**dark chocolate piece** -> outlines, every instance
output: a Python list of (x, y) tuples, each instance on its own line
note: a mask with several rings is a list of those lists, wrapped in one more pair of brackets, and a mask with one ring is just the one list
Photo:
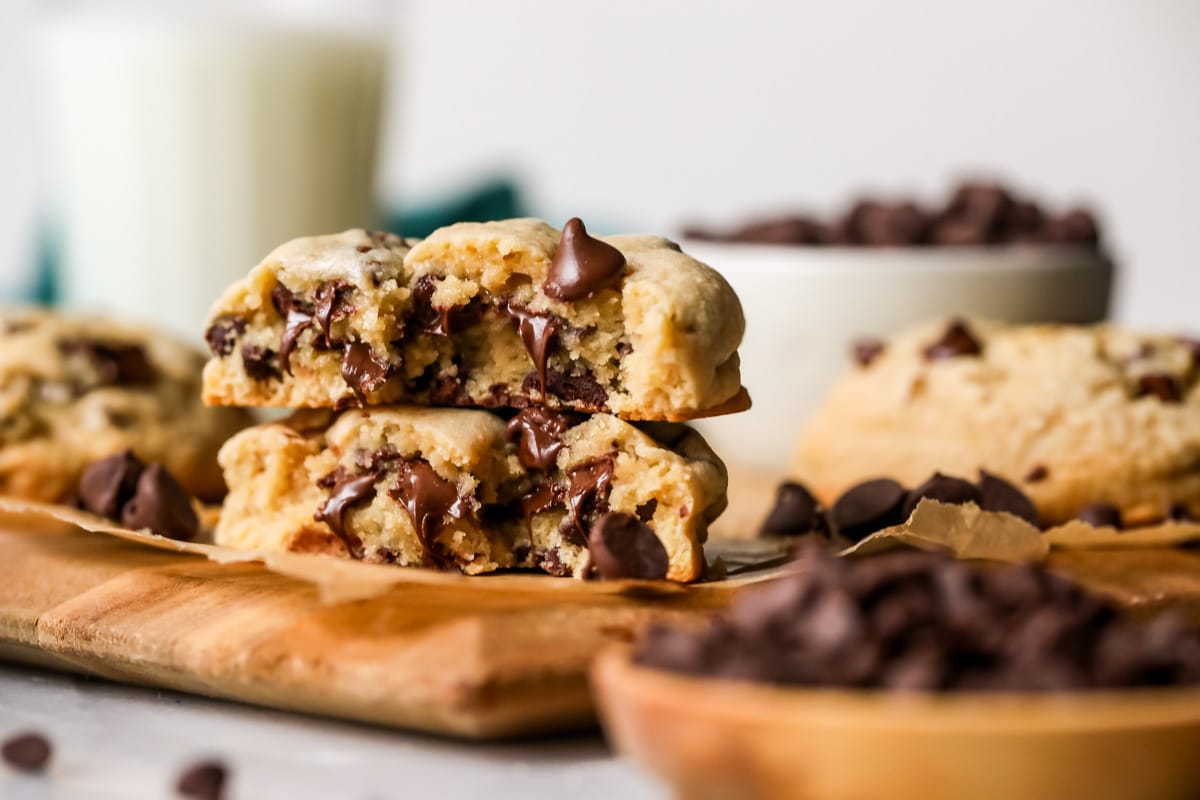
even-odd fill
[(1182, 399), (1182, 392), (1177, 380), (1173, 376), (1162, 373), (1148, 373), (1140, 376), (1137, 381), (1136, 397), (1153, 396), (1166, 403), (1179, 403)]
[(1028, 483), (1037, 483), (1046, 479), (1049, 475), (1049, 470), (1044, 464), (1036, 464), (1028, 471), (1024, 477), (1024, 481)]
[(568, 429), (579, 422), (578, 416), (563, 412), (557, 412), (534, 405), (521, 410), (506, 424), (507, 436), (518, 443), (518, 456), (522, 465), (529, 469), (547, 471), (555, 465), (556, 458), (563, 445), (561, 437)]
[(544, 397), (547, 391), (546, 369), (550, 350), (561, 324), (557, 317), (549, 314), (537, 313), (511, 303), (506, 303), (503, 307), (504, 312), (514, 321), (523, 344), (533, 363), (538, 377), (540, 391)]
[(369, 344), (354, 342), (347, 345), (344, 352), (341, 371), (343, 379), (351, 389), (361, 405), (366, 406), (366, 395), (378, 389), (385, 383), (391, 372), (390, 365), (387, 360), (376, 355)]
[(300, 335), (313, 324), (313, 315), (298, 306), (293, 306), (288, 309), (285, 319), (285, 328), (280, 340), (279, 353), (279, 361), (283, 369), (288, 375), (292, 374), (290, 366), (290, 355), (296, 344)]
[(447, 336), (461, 332), (479, 321), (488, 306), (479, 296), (464, 305), (447, 307), (433, 306), (432, 297), (437, 287), (438, 279), (431, 275), (424, 275), (417, 281), (412, 290), (413, 308), (408, 318), (411, 324), (419, 330), (437, 336)]
[(924, 355), (927, 360), (936, 360), (979, 355), (982, 351), (982, 347), (964, 322), (960, 320), (953, 320), (947, 326), (938, 340), (927, 346), (924, 350)]
[(274, 350), (255, 345), (244, 344), (242, 348), (242, 355), (243, 369), (253, 379), (262, 381), (280, 377), (280, 372), (277, 363), (277, 355)]
[(186, 768), (180, 775), (176, 784), (176, 790), (178, 794), (191, 800), (223, 800), (229, 770), (219, 761), (203, 761)]
[(112, 520), (120, 519), (122, 507), (133, 497), (145, 466), (132, 451), (128, 450), (100, 459), (86, 466), (81, 474), (77, 492), (80, 505), (89, 512)]
[(658, 501), (655, 497), (636, 506), (635, 511), (637, 518), (645, 523), (650, 523), (653, 519), (658, 507)]
[(0, 747), (0, 756), (9, 767), (18, 771), (28, 773), (40, 772), (44, 770), (52, 754), (52, 748), (50, 742), (43, 736), (37, 733), (28, 732), (21, 734), (15, 735), (5, 740)]
[(818, 502), (803, 484), (792, 482), (783, 482), (777, 488), (775, 505), (760, 528), (760, 534), (792, 536), (807, 534), (818, 530), (820, 518)]
[(907, 493), (903, 486), (891, 479), (874, 479), (854, 486), (841, 495), (834, 504), (830, 512), (830, 520), (835, 532), (852, 541), (857, 541), (872, 533), (903, 522), (902, 510)]
[(545, 294), (560, 300), (571, 302), (588, 297), (601, 289), (612, 288), (618, 284), (624, 270), (626, 262), (624, 255), (615, 247), (588, 235), (583, 222), (578, 218), (572, 218), (565, 225), (555, 254), (542, 287)]
[(351, 557), (358, 559), (363, 558), (363, 548), (361, 540), (354, 534), (345, 528), (344, 515), (350, 507), (374, 497), (379, 476), (374, 472), (353, 476), (346, 476), (340, 468), (321, 480), (318, 485), (330, 484), (330, 495), (318, 509), (314, 516), (316, 520), (324, 522), (345, 545)]
[(593, 515), (601, 514), (607, 511), (607, 499), (610, 492), (614, 468), (614, 459), (609, 455), (575, 466), (567, 471), (568, 485), (566, 500), (570, 516), (570, 521), (574, 528), (581, 536), (586, 538), (589, 526), (588, 522)]
[(621, 512), (611, 512), (600, 516), (592, 526), (588, 539), (592, 564), (597, 574), (606, 579), (638, 579), (653, 580), (665, 578), (669, 568), (669, 559), (666, 549), (650, 527), (633, 515)]
[(247, 325), (245, 318), (231, 315), (222, 315), (214, 320), (205, 333), (205, 338), (211, 352), (215, 357), (226, 357), (232, 352), (238, 339), (245, 332)]
[(546, 511), (563, 504), (562, 491), (556, 485), (549, 483), (539, 483), (529, 490), (518, 500), (522, 513), (527, 521), (534, 515)]
[(552, 368), (548, 368), (546, 377), (547, 383), (546, 392), (559, 398), (565, 402), (581, 404), (588, 411), (592, 413), (607, 412), (608, 393), (595, 378), (592, 373), (581, 367), (577, 367), (575, 371), (568, 373)]
[(921, 499), (926, 498), (949, 504), (958, 505), (969, 503), (981, 504), (981, 490), (969, 481), (935, 472), (926, 482), (909, 492), (904, 504), (901, 516), (907, 521)]
[(460, 497), (455, 484), (439, 475), (428, 462), (421, 459), (410, 459), (400, 463), (395, 486), (389, 490), (389, 495), (403, 504), (408, 512), (419, 539), (425, 548), (427, 555), (432, 555), (434, 538), (441, 529), (447, 517), (453, 517), (463, 521), (474, 517), (468, 498)]
[(338, 280), (320, 286), (314, 293), (314, 305), (313, 318), (322, 331), (325, 347), (334, 347), (338, 343), (333, 336), (332, 327), (334, 323), (353, 314), (354, 307), (350, 300), (355, 288), (344, 281)]
[(188, 493), (161, 464), (153, 463), (144, 469), (138, 479), (135, 492), (122, 508), (120, 518), (123, 525), (133, 529), (148, 529), (158, 535), (182, 541), (192, 541), (199, 532), (199, 519)]
[(1095, 527), (1112, 527), (1119, 530), (1123, 528), (1123, 521), (1120, 509), (1114, 505), (1106, 503), (1099, 502), (1086, 505), (1079, 510), (1076, 516), (1077, 519)]
[(1035, 526), (1039, 525), (1039, 514), (1036, 506), (1030, 498), (1014, 485), (1000, 477), (981, 469), (979, 473), (980, 507), (987, 511), (1006, 512), (1016, 516)]
[(83, 355), (98, 373), (101, 383), (105, 385), (143, 385), (151, 383), (157, 378), (158, 372), (147, 356), (143, 346), (113, 342), (105, 342), (87, 338), (61, 340), (58, 344), (60, 350), (65, 353), (77, 353)]
[(855, 360), (860, 366), (867, 367), (879, 356), (885, 351), (885, 343), (877, 339), (869, 338), (863, 338), (855, 341), (853, 345), (853, 352)]

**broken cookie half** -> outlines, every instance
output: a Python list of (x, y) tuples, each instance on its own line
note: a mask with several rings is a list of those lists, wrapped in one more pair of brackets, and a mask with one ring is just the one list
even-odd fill
[(725, 506), (726, 472), (722, 463), (695, 432), (678, 424), (654, 423), (639, 427), (607, 414), (584, 415), (535, 407), (502, 414), (481, 410), (387, 406), (342, 412), (300, 411), (284, 422), (259, 425), (232, 437), (219, 457), (230, 490), (216, 532), (216, 543), (240, 548), (317, 552), (403, 566), (429, 566), (477, 575), (507, 568), (532, 568), (559, 576), (693, 580), (702, 576), (705, 565), (702, 548), (708, 525)]
[(735, 293), (717, 272), (681, 252), (673, 242), (654, 236), (591, 237), (577, 218), (560, 230), (535, 219), (450, 225), (420, 242), (363, 230), (295, 240), (278, 248), (247, 276), (226, 291), (213, 310), (206, 336), (213, 355), (204, 372), (204, 399), (211, 404), (342, 409), (396, 403), (495, 408), (542, 407), (612, 415), (631, 420), (678, 420), (743, 410), (750, 400), (741, 385), (737, 350), (745, 325)]

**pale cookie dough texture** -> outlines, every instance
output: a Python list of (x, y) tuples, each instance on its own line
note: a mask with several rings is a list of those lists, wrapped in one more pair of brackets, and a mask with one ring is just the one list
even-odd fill
[(542, 290), (561, 238), (559, 229), (531, 218), (487, 223), (462, 223), (443, 228), (421, 242), (360, 230), (295, 240), (278, 248), (219, 299), (213, 310), (207, 337), (214, 356), (204, 371), (204, 399), (213, 404), (323, 408), (400, 403), (515, 408), (531, 405), (606, 413), (633, 420), (675, 420), (741, 410), (750, 402), (740, 383), (737, 349), (745, 326), (736, 294), (718, 273), (683, 253), (671, 241), (653, 236), (602, 237), (626, 259), (618, 280), (583, 297), (562, 301)]
[(792, 470), (828, 504), (844, 490), (870, 477), (892, 477), (908, 485), (918, 485), (935, 470), (972, 479), (980, 467), (1015, 483), (1038, 504), (1043, 524), (1071, 520), (1084, 505), (1107, 502), (1120, 508), (1127, 522), (1156, 522), (1181, 505), (1193, 515), (1200, 512), (1200, 393), (1197, 389), (1199, 343), (1178, 337), (1144, 335), (1109, 326), (1009, 326), (972, 320), (965, 325), (979, 352), (947, 356), (955, 347), (941, 347), (941, 358), (926, 353), (948, 330), (945, 322), (927, 324), (903, 333), (841, 378), (801, 435)]
[(193, 495), (213, 501), (223, 495), (223, 483), (215, 455), (224, 440), (252, 421), (244, 410), (205, 408), (200, 399), (200, 374), (205, 359), (201, 353), (154, 331), (96, 318), (78, 317), (32, 309), (0, 310), (0, 493), (49, 502), (71, 499), (82, 470), (89, 462), (131, 448), (145, 461), (161, 462)]
[(665, 549), (670, 563), (665, 578), (684, 582), (703, 576), (705, 565), (702, 549), (708, 523), (725, 507), (725, 467), (695, 432), (677, 424), (655, 423), (644, 431), (607, 414), (573, 418), (559, 438), (560, 448), (544, 469), (527, 468), (503, 418), (489, 411), (392, 406), (340, 412), (300, 411), (284, 422), (256, 426), (233, 437), (219, 453), (230, 489), (216, 533), (216, 543), (239, 548), (350, 555), (372, 562), (456, 569), (474, 575), (512, 567), (537, 568), (556, 575), (584, 576), (590, 567), (586, 537), (596, 517), (608, 511), (632, 513), (651, 527)]

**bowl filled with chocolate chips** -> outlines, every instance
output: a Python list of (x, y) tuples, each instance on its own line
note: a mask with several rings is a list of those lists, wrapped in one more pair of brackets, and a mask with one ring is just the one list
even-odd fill
[(713, 444), (738, 455), (735, 464), (778, 471), (785, 467), (800, 420), (814, 409), (833, 379), (850, 364), (856, 339), (885, 336), (913, 323), (948, 315), (965, 315), (1010, 322), (1095, 322), (1107, 316), (1113, 270), (1096, 217), (1083, 207), (1050, 207), (995, 182), (965, 182), (939, 201), (921, 203), (911, 200), (864, 198), (829, 218), (792, 214), (753, 219), (739, 226), (685, 228), (683, 248), (721, 271), (740, 297), (748, 322), (741, 357), (745, 382), (755, 398), (755, 409), (741, 417), (704, 422), (700, 427)]
[(1094, 594), (1038, 565), (970, 562), (931, 552), (904, 548), (862, 558), (840, 558), (816, 537), (808, 537), (787, 575), (739, 593), (728, 610), (703, 621), (654, 625), (644, 630), (632, 647), (608, 652), (594, 666), (593, 681), (607, 735), (615, 746), (667, 781), (681, 797), (834, 798), (894, 797), (927, 800), (1073, 797), (1183, 799), (1200, 795), (1200, 633), (1174, 613), (1135, 620)]

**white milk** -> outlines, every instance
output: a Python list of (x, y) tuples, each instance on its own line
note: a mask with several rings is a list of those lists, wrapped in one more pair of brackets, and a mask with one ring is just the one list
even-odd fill
[(375, 223), (374, 169), (386, 57), (382, 39), (369, 34), (198, 19), (142, 19), (72, 15), (45, 21), (39, 43), (46, 144), (53, 182), (52, 220), (63, 252), (59, 282), (63, 303), (157, 323), (198, 341), (208, 309), (224, 287), (244, 274), (272, 248), (290, 238)]

